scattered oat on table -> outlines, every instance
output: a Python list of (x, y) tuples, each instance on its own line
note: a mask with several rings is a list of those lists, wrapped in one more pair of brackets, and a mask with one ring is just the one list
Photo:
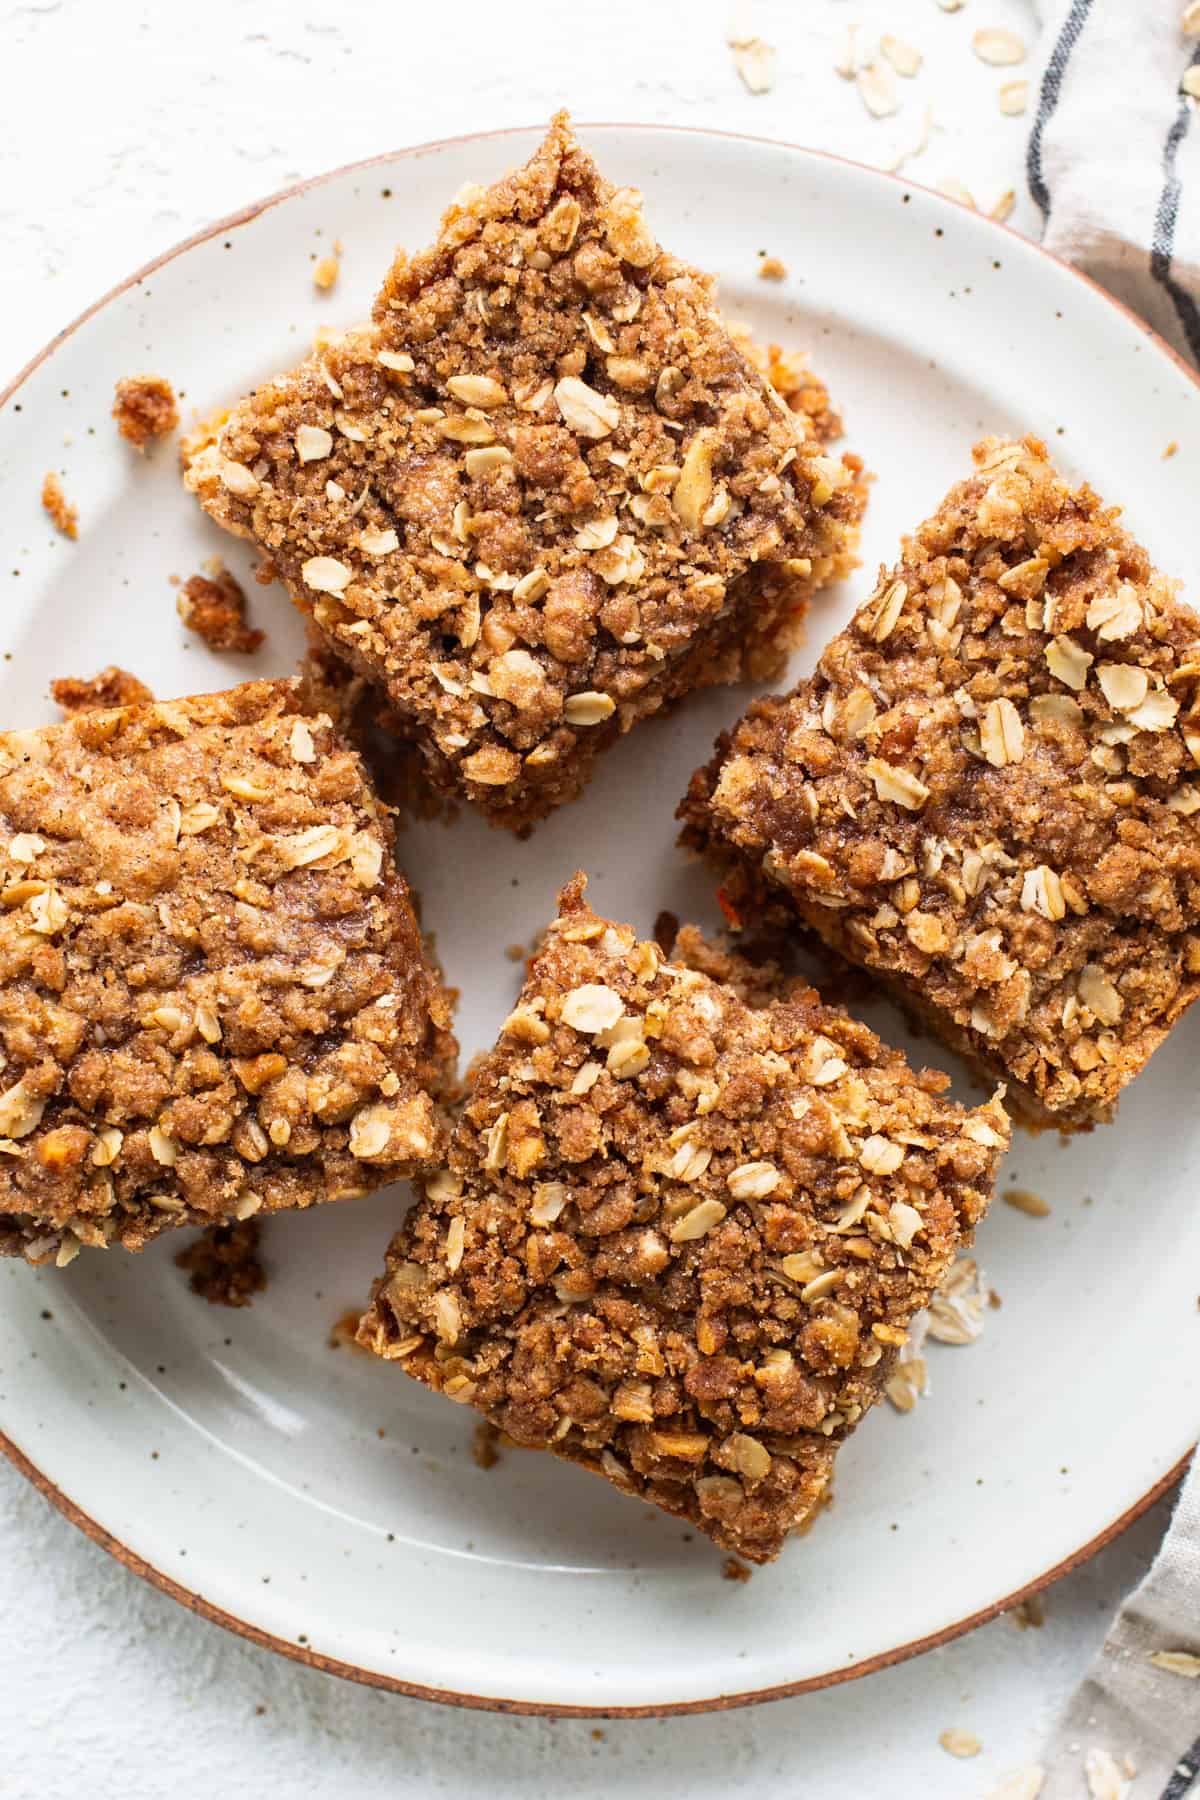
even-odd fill
[(1093, 1747), (1087, 1751), (1084, 1761), (1084, 1768), (1091, 1800), (1124, 1800), (1128, 1792), (1128, 1783), (1137, 1772), (1127, 1756), (1119, 1764), (1109, 1751), (1098, 1747)]
[(1009, 189), (1002, 193), (989, 210), (989, 217), (996, 222), (1004, 223), (1011, 215), (1015, 207), (1016, 199), (1015, 190)]
[(952, 13), (962, 9), (967, 0), (937, 0), (937, 3), (944, 12)]
[(1156, 1667), (1185, 1678), (1194, 1680), (1200, 1678), (1200, 1656), (1191, 1652), (1174, 1650), (1160, 1650), (1150, 1654), (1149, 1661)]
[(67, 500), (60, 478), (56, 472), (48, 471), (44, 478), (41, 491), (41, 504), (55, 526), (63, 535), (72, 540), (78, 538), (78, 509)]
[(1184, 74), (1181, 81), (1181, 90), (1190, 97), (1200, 100), (1200, 66), (1191, 66)]
[(914, 78), (923, 64), (923, 55), (917, 48), (890, 34), (884, 34), (880, 40), (880, 52), (896, 73), (905, 78)]
[(51, 695), (64, 714), (70, 716), (80, 713), (154, 700), (150, 688), (129, 672), (115, 665), (110, 665), (91, 678), (58, 678), (51, 683)]
[(117, 380), (112, 414), (120, 433), (138, 451), (144, 453), (148, 441), (168, 435), (179, 426), (179, 414), (174, 392), (170, 381), (150, 373)]
[(1181, 34), (1185, 37), (1193, 37), (1200, 36), (1200, 0), (1189, 0), (1189, 4), (1184, 6), (1180, 21)]
[(1032, 1218), (1044, 1218), (1050, 1216), (1052, 1209), (1050, 1203), (1034, 1192), (1019, 1188), (1012, 1188), (1003, 1192), (1001, 1197), (1006, 1204)]
[(957, 178), (949, 177), (938, 184), (936, 191), (943, 195), (964, 205), (973, 210), (977, 210), (976, 202), (970, 190)]
[(992, 66), (1010, 66), (1021, 62), (1026, 56), (1026, 47), (1022, 39), (1013, 31), (1003, 28), (983, 28), (976, 31), (972, 38), (972, 47), (978, 59)]
[(771, 255), (767, 255), (761, 258), (758, 269), (758, 275), (760, 279), (770, 281), (781, 281), (787, 278), (788, 272), (787, 265), (778, 257)]
[(340, 245), (335, 244), (333, 252), (318, 259), (313, 266), (312, 275), (313, 284), (323, 293), (332, 289), (336, 283), (340, 272)]
[(943, 1749), (953, 1756), (964, 1759), (978, 1755), (982, 1748), (981, 1740), (972, 1732), (959, 1728), (949, 1728), (941, 1733), (938, 1740)]
[(1029, 1765), (1004, 1776), (998, 1784), (987, 1792), (986, 1800), (1039, 1800), (1045, 1780), (1045, 1769), (1040, 1765)]
[(1028, 80), (1014, 80), (1001, 85), (998, 91), (998, 101), (1000, 112), (1007, 116), (1018, 116), (1026, 111), (1028, 102), (1029, 84)]
[(868, 112), (875, 118), (887, 117), (897, 112), (899, 103), (894, 79), (889, 70), (878, 63), (870, 63), (858, 70), (855, 79), (859, 94)]
[(743, 1584), (752, 1580), (753, 1570), (735, 1557), (729, 1557), (723, 1562), (721, 1572), (723, 1580)]
[(267, 1284), (266, 1272), (258, 1259), (261, 1230), (260, 1221), (253, 1219), (231, 1224), (217, 1224), (207, 1228), (194, 1243), (175, 1256), (176, 1265), (190, 1274), (190, 1290), (213, 1304), (235, 1307), (250, 1305), (254, 1294), (263, 1291)]
[(181, 587), (176, 597), (176, 606), (181, 621), (214, 651), (230, 651), (249, 654), (260, 648), (265, 636), (262, 630), (249, 628), (246, 623), (246, 596), (240, 584), (230, 572), (218, 563), (212, 578), (199, 574), (193, 575)]
[(854, 80), (858, 67), (858, 41), (859, 25), (852, 23), (847, 26), (843, 49), (834, 65), (834, 71), (846, 81)]
[(928, 1336), (938, 1343), (959, 1346), (975, 1342), (983, 1333), (986, 1289), (978, 1264), (973, 1257), (963, 1256), (956, 1261), (928, 1309)]
[(907, 149), (900, 152), (887, 167), (890, 173), (899, 173), (908, 162), (921, 156), (928, 148), (933, 128), (933, 110), (931, 105), (927, 105), (924, 110), (918, 135), (914, 143)]
[(777, 49), (757, 35), (753, 30), (744, 9), (744, 16), (731, 24), (727, 39), (738, 74), (749, 92), (756, 95), (768, 92), (774, 86)]

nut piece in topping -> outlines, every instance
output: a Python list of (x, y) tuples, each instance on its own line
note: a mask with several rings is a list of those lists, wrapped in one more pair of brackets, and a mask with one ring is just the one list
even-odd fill
[(144, 452), (148, 443), (169, 434), (178, 428), (180, 418), (172, 384), (160, 375), (144, 374), (117, 380), (112, 414), (121, 435), (140, 452)]
[[(431, 248), (397, 259), (381, 285), (370, 321), (323, 343), (306, 361), (188, 436), (184, 480), (219, 524), (258, 545), (330, 650), (371, 688), (382, 725), (413, 748), (430, 785), (520, 832), (582, 791), (597, 758), (618, 735), (704, 685), (764, 677), (783, 664), (811, 594), (852, 567), (866, 489), (857, 457), (826, 454), (839, 426), (821, 384), (780, 351), (753, 354), (717, 310), (713, 282), (658, 243), (638, 192), (605, 181), (560, 115), (527, 166), (456, 197)], [(522, 687), (493, 679), (496, 663), (525, 658)]]
[[(64, 724), (0, 736), (0, 1059), (0, 1134), (20, 1151), (0, 1158), (0, 1254), (63, 1265), (84, 1248), (139, 1249), (169, 1227), (242, 1223), (254, 1215), (352, 1197), (409, 1172), (441, 1148), (439, 1097), (452, 1076), (448, 999), (423, 947), (405, 883), (393, 867), (390, 823), (357, 758), (320, 713), (303, 708), (298, 682), (257, 682), (197, 698), (112, 705), (113, 694), (90, 695)], [(364, 1141), (363, 1121), (382, 1120), (385, 1130)]]
[(211, 650), (251, 654), (261, 646), (265, 635), (262, 630), (249, 628), (246, 623), (246, 595), (239, 582), (226, 568), (219, 567), (211, 577), (199, 574), (193, 575), (179, 589), (176, 598), (177, 611), (183, 624), (203, 640)]
[(1011, 1104), (1035, 1123), (1072, 1131), (1110, 1117), (1117, 1098), (1200, 991), (1200, 618), (1089, 487), (1068, 482), (1035, 438), (978, 444), (974, 471), (904, 543), (899, 561), (793, 694), (756, 701), (684, 800), (685, 837), (721, 870), (723, 899), (742, 923), (795, 921), (886, 983), (921, 1021), (990, 1078), (1007, 1081)]
[(914, 1318), (929, 1304), (985, 1207), (1009, 1127), (998, 1102), (970, 1112), (945, 1099), (946, 1078), (913, 1069), (865, 1027), (771, 966), (752, 966), (681, 927), (671, 957), (587, 908), (582, 875), (569, 885), (498, 1044), (479, 1064), (443, 1170), (421, 1182), (360, 1326), (359, 1342), (525, 1446), (544, 1448), (675, 1514), (749, 1562), (769, 1561), (820, 1509), (839, 1444), (886, 1389)]

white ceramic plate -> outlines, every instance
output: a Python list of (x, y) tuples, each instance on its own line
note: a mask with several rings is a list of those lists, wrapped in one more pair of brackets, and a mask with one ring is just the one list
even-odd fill
[[(140, 1258), (83, 1254), (67, 1272), (0, 1268), (0, 1424), (14, 1459), (91, 1533), (180, 1598), (279, 1648), (360, 1678), (478, 1704), (595, 1711), (716, 1705), (843, 1678), (959, 1630), (1087, 1552), (1169, 1479), (1200, 1425), (1198, 1014), (1184, 1023), (1122, 1104), (1119, 1124), (1071, 1145), (1019, 1136), (1005, 1174), (1053, 1203), (1044, 1222), (999, 1205), (980, 1233), (979, 1256), (1003, 1303), (974, 1347), (932, 1352), (933, 1393), (905, 1418), (882, 1406), (844, 1452), (831, 1514), (747, 1586), (722, 1581), (717, 1552), (581, 1472), (520, 1452), (486, 1473), (470, 1457), (471, 1419), (382, 1364), (328, 1344), (337, 1316), (363, 1301), (405, 1197), (402, 1191), (269, 1223), (270, 1290), (247, 1312), (211, 1308), (190, 1294), (165, 1241)], [(1108, 298), (1025, 241), (932, 194), (850, 164), (773, 143), (659, 129), (604, 127), (584, 131), (611, 177), (643, 187), (660, 239), (721, 275), (725, 308), (790, 346), (809, 346), (876, 481), (860, 575), (816, 605), (800, 670), (869, 588), (873, 569), (968, 467), (970, 443), (985, 431), (1037, 430), (1071, 470), (1127, 504), (1129, 523), (1194, 598), (1200, 590), (1195, 508), (1200, 391), (1183, 367)], [(183, 247), (100, 303), (25, 373), (0, 411), (0, 477), (6, 546), (0, 626), (0, 719), (12, 726), (50, 719), (48, 679), (119, 661), (166, 697), (291, 668), (302, 633), (281, 590), (249, 589), (269, 642), (254, 660), (214, 657), (180, 628), (169, 583), (217, 552), (248, 579), (250, 555), (207, 523), (181, 490), (170, 446), (139, 459), (120, 443), (108, 415), (114, 379), (146, 368), (170, 375), (190, 408), (210, 409), (300, 356), (317, 324), (362, 317), (394, 244), (426, 240), (442, 203), (466, 180), (488, 179), (529, 152), (534, 132), (444, 143), (344, 171), (261, 206)], [(691, 771), (747, 696), (722, 690), (636, 732), (610, 753), (588, 795), (520, 844), (472, 819), (412, 830), (401, 843), (451, 979), (461, 987), (460, 1035), (467, 1055), (491, 1041), (519, 980), (504, 947), (529, 941), (575, 866), (591, 872), (596, 906), (647, 930), (661, 907), (711, 923), (710, 883), (675, 850), (672, 812)], [(42, 472), (54, 466), (82, 514), (77, 546), (57, 537), (37, 505)], [(310, 262), (338, 237), (346, 246), (341, 281), (330, 296), (313, 293)], [(781, 256), (792, 273), (781, 286), (755, 279), (759, 252)]]

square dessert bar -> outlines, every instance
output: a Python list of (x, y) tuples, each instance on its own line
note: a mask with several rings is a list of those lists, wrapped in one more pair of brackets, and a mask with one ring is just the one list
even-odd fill
[(441, 1130), (434, 1096), (452, 1071), (448, 999), (423, 949), (406, 884), (393, 867), (390, 823), (367, 783), (359, 759), (336, 738), (327, 718), (302, 714), (294, 682), (256, 682), (221, 694), (84, 713), (63, 724), (0, 736), (0, 1252), (66, 1264), (82, 1245), (140, 1249), (161, 1231), (359, 1195), (438, 1153)]
[(792, 694), (757, 701), (694, 781), (681, 809), (687, 841), (709, 853), (725, 873), (724, 901), (733, 916), (749, 917), (782, 898), (825, 943), (883, 979), (907, 1008), (988, 1076), (1007, 1079), (1014, 1105), (1033, 1122), (1073, 1130), (1110, 1117), (1120, 1088), (1138, 1072), (1200, 989), (1200, 621), (1096, 495), (1058, 475), (1037, 439), (977, 445), (974, 472), (904, 544), (900, 561)]
[(658, 247), (635, 192), (606, 182), (559, 117), (530, 163), (487, 188), (466, 189), (445, 214), (436, 244), (411, 260), (399, 254), (375, 303), (373, 319), (261, 387), (188, 443), (186, 481), (220, 525), (255, 542), (339, 655), (382, 691), (400, 728), (419, 744), (432, 783), (520, 829), (582, 789), (596, 753), (623, 731), (694, 687), (779, 667), (811, 590), (851, 566), (864, 495), (857, 464), (829, 455), (819, 421), (784, 401), (733, 340), (717, 311), (711, 281)]
[(590, 912), (576, 876), (495, 1049), (481, 1063), (444, 1170), (420, 1183), (418, 1203), (395, 1238), (359, 1333), (360, 1342), (450, 1398), (474, 1406), (521, 1445), (544, 1447), (691, 1522), (728, 1550), (765, 1562), (813, 1515), (829, 1485), (836, 1448), (879, 1395), (914, 1315), (925, 1306), (985, 1208), (1009, 1128), (999, 1101), (970, 1112), (944, 1098), (945, 1076), (914, 1073), (903, 1057), (808, 987), (715, 950), (685, 927), (672, 957)]

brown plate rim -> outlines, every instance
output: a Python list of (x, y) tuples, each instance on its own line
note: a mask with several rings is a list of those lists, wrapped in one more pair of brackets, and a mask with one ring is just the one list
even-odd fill
[[(704, 1699), (639, 1706), (598, 1707), (485, 1696), (426, 1686), (346, 1662), (266, 1631), (222, 1609), (152, 1565), (96, 1521), (44, 1474), (1, 1429), (0, 1452), (63, 1516), (122, 1565), (196, 1615), (257, 1645), (319, 1672), (409, 1697), (484, 1712), (539, 1717), (638, 1719), (695, 1715), (756, 1705), (837, 1686), (897, 1664), (948, 1643), (1031, 1597), (1083, 1564), (1127, 1529), (1184, 1474), (1193, 1452), (1189, 1451), (1101, 1533), (1024, 1586), (935, 1632), (819, 1676)], [(186, 237), (111, 288), (53, 336), (0, 392), (0, 407), (5, 406), (56, 349), (97, 313), (185, 252), (251, 222), (276, 205), (324, 183), (466, 143), (500, 140), (540, 129), (529, 125), (456, 135), (358, 160), (294, 182)], [(1198, 372), (1140, 316), (1087, 275), (1021, 233), (919, 183), (832, 152), (765, 135), (662, 123), (594, 121), (579, 123), (579, 130), (632, 130), (721, 139), (779, 149), (846, 166), (906, 189), (921, 188), (945, 205), (969, 212), (987, 227), (1036, 252), (1091, 290), (1133, 323), (1199, 388)]]

